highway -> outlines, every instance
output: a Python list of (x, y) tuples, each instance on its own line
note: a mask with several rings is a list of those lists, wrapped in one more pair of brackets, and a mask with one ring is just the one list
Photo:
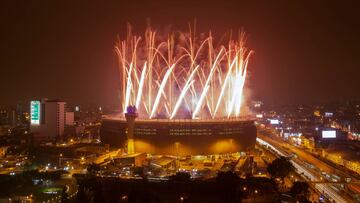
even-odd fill
[[(320, 169), (319, 171), (312, 168), (307, 167), (307, 165), (304, 161), (299, 158), (301, 156), (291, 156), (294, 154), (288, 151), (292, 151), (281, 146), (281, 143), (269, 137), (258, 134), (257, 142), (262, 145), (266, 146), (272, 151), (279, 156), (292, 157), (290, 161), (295, 166), (296, 172), (300, 174), (314, 186), (319, 192), (323, 194), (332, 201), (341, 203), (344, 202), (356, 202), (353, 198), (337, 188), (333, 184), (329, 184), (311, 183), (312, 182), (318, 182), (322, 181), (322, 177)], [(319, 164), (323, 167), (328, 167), (323, 163)]]
[(348, 188), (353, 191), (347, 191), (338, 184), (336, 184), (337, 189), (342, 191), (346, 193), (345, 195), (353, 196), (356, 194), (357, 201), (360, 201), (359, 194), (360, 189), (360, 185), (355, 183), (360, 181), (360, 176), (353, 173), (349, 173), (345, 170), (340, 169), (328, 163), (323, 161), (309, 152), (297, 146), (289, 144), (276, 135), (271, 134), (268, 136), (264, 136), (263, 138), (277, 145), (286, 151), (290, 153), (294, 154), (308, 166), (310, 166), (310, 170), (315, 170), (315, 173), (321, 173), (320, 176), (323, 176), (324, 181), (331, 179), (332, 182), (343, 182), (349, 178), (351, 179), (351, 184), (347, 184)]

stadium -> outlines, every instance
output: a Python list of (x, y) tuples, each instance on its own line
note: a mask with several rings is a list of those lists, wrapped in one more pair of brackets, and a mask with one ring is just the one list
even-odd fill
[(127, 36), (124, 40), (119, 39), (115, 46), (115, 51), (118, 57), (120, 80), (120, 115), (114, 116), (104, 116), (100, 133), (102, 142), (111, 146), (124, 148), (128, 153), (143, 152), (154, 154), (175, 155), (187, 155), (216, 154), (246, 151), (254, 146), (256, 139), (256, 128), (252, 119), (244, 119), (244, 111), (242, 107), (245, 96), (244, 92), (249, 59), (253, 52), (245, 47), (246, 38), (245, 33), (241, 31), (235, 39), (232, 34), (226, 35), (220, 40), (215, 40), (211, 33), (195, 36), (195, 29), (190, 29), (188, 33), (178, 32), (171, 32), (164, 35), (158, 35), (154, 29), (147, 28), (143, 36), (134, 34), (129, 26)]
[[(134, 141), (134, 151), (154, 154), (183, 156), (190, 155), (201, 155), (231, 153), (245, 151), (254, 147), (256, 140), (256, 128), (253, 120), (235, 118), (233, 119), (204, 119), (200, 120), (186, 119), (135, 119), (133, 139)], [(128, 124), (125, 118), (117, 116), (105, 116), (100, 130), (102, 143), (108, 144), (112, 147), (127, 148), (127, 136)]]

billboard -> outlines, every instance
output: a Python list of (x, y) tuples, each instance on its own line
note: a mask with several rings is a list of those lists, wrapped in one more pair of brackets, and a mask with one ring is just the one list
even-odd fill
[(277, 119), (270, 119), (270, 124), (277, 125), (279, 124), (279, 120)]
[(331, 112), (325, 112), (325, 117), (333, 117), (333, 113)]
[(30, 104), (30, 121), (31, 125), (39, 125), (40, 123), (40, 105), (41, 107), (40, 101), (31, 101)]
[(322, 133), (322, 138), (336, 138), (336, 131), (334, 130), (323, 130)]

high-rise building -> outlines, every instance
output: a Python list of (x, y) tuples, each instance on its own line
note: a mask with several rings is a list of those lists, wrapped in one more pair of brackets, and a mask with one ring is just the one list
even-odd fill
[(0, 109), (0, 125), (6, 125), (10, 127), (15, 127), (17, 123), (17, 118), (16, 111), (14, 109), (10, 108), (5, 109), (4, 107), (4, 109)]
[(16, 116), (13, 118), (15, 119), (15, 123), (12, 123), (16, 126), (22, 126), (25, 122), (26, 124), (24, 117), (24, 113), (23, 104), (24, 103), (21, 102), (17, 103), (16, 108), (17, 109), (13, 109), (14, 112), (12, 113), (16, 113), (12, 116)]
[(74, 124), (74, 112), (66, 112), (65, 121), (65, 125), (69, 126), (73, 126)]
[(11, 127), (15, 127), (19, 122), (18, 123), (18, 119), (20, 119), (18, 115), (17, 114), (16, 110), (10, 110), (8, 113), (8, 123)]
[(8, 115), (9, 117), (8, 113), (8, 110), (4, 109), (0, 109), (0, 126), (3, 125), (7, 125), (8, 123)]
[(55, 100), (42, 99), (40, 100), (34, 100), (30, 102), (30, 129), (33, 134), (34, 132), (34, 137), (39, 139), (50, 140), (54, 140), (57, 138), (61, 138), (64, 134), (65, 127), (66, 123), (66, 102)]

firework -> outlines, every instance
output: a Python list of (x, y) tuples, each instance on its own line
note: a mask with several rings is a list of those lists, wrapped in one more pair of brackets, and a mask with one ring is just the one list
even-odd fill
[(129, 26), (126, 40), (117, 40), (115, 48), (119, 61), (119, 69), (121, 80), (121, 109), (126, 113), (127, 106), (135, 106), (139, 115), (144, 118), (165, 118), (172, 119), (185, 117), (194, 118), (210, 118), (239, 117), (240, 115), (247, 73), (248, 61), (253, 52), (245, 47), (245, 32), (240, 32), (237, 40), (229, 38), (227, 42), (214, 46), (214, 40), (210, 31), (206, 38), (204, 34), (197, 38), (193, 28), (187, 33), (178, 32), (170, 34), (164, 39), (163, 35), (158, 35), (149, 27), (145, 32), (144, 37), (133, 35)]

